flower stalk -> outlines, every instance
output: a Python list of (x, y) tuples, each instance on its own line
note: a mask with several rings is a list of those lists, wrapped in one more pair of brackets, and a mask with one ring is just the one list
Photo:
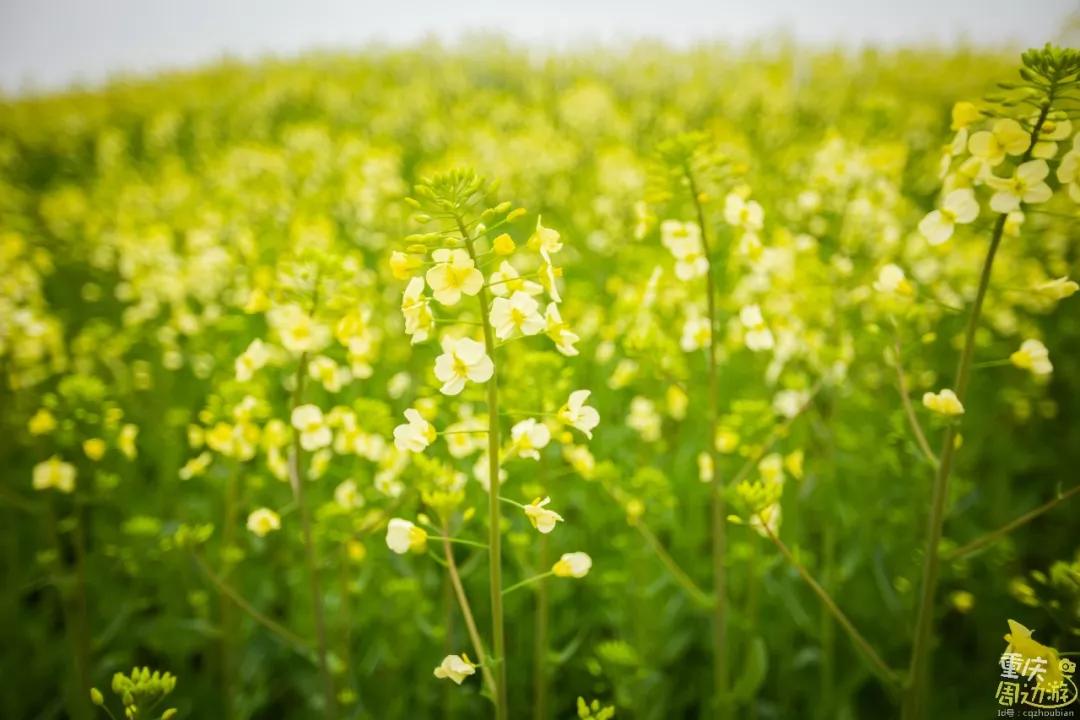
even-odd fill
[[(492, 376), (486, 384), (488, 415), (488, 462), (490, 482), (489, 501), (489, 556), (490, 571), (489, 578), (491, 602), (494, 699), (496, 708), (496, 720), (507, 720), (509, 715), (506, 685), (505, 645), (501, 555), (501, 535), (500, 488), (500, 441), (498, 383), (498, 364), (495, 357), (496, 343), (489, 316), (490, 304), (488, 288), (481, 286), (477, 294), (480, 311), (485, 350), (493, 365)], [(458, 214), (455, 218), (467, 251), (474, 264), (477, 260), (474, 240), (465, 226), (463, 219)]]
[(711, 488), (711, 550), (713, 565), (713, 603), (714, 704), (721, 717), (728, 712), (727, 614), (726, 585), (726, 527), (723, 478), (719, 468), (720, 459), (715, 440), (719, 414), (718, 364), (719, 344), (714, 270), (703, 206), (694, 174), (687, 162), (683, 168), (693, 201), (702, 245), (702, 251), (707, 263), (706, 278), (707, 312), (710, 334), (707, 357), (707, 381), (708, 403), (707, 441), (713, 469), (713, 478)]
[[(306, 480), (301, 460), (303, 451), (300, 442), (300, 433), (294, 432), (288, 460), (289, 477), (300, 518), (306, 568), (308, 573), (310, 590), (312, 598), (319, 671), (323, 684), (325, 699), (324, 713), (328, 720), (333, 720), (337, 715), (337, 700), (333, 677), (329, 670), (328, 657), (328, 647), (320, 581), (311, 525), (310, 511), (305, 502), (304, 489)], [(300, 405), (304, 391), (308, 360), (307, 353), (302, 353), (298, 363), (290, 409), (294, 410)]]
[[(903, 717), (908, 720), (915, 720), (926, 715), (926, 683), (930, 661), (934, 607), (941, 559), (939, 548), (942, 537), (948, 486), (957, 447), (958, 423), (952, 423), (945, 428), (934, 482), (925, 543), (920, 599), (917, 610), (913, 644), (908, 674), (908, 686), (903, 709)], [(990, 241), (981, 270), (979, 282), (966, 327), (963, 347), (957, 368), (954, 386), (956, 396), (961, 404), (965, 398), (971, 375), (977, 331), (980, 323), (984, 301), (989, 287), (995, 258), (1003, 236), (1008, 213), (999, 213), (994, 225)], [(1031, 158), (1040, 131), (1048, 115), (1055, 94), (1051, 85), (1031, 130), (1029, 146), (1017, 164), (1021, 165)]]

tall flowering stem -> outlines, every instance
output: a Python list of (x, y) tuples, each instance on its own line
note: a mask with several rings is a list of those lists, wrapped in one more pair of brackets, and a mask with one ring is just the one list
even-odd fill
[[(288, 465), (290, 482), (301, 521), (306, 566), (312, 598), (319, 670), (324, 689), (325, 701), (325, 716), (331, 720), (337, 716), (337, 700), (333, 677), (329, 670), (328, 661), (328, 648), (320, 580), (312, 534), (310, 513), (304, 499), (305, 476), (301, 462), (302, 452), (299, 432), (294, 432)], [(294, 410), (301, 404), (307, 372), (308, 356), (304, 352), (299, 359), (290, 409)]]
[[(489, 581), (491, 598), (492, 630), (496, 716), (500, 720), (508, 719), (508, 704), (506, 688), (505, 637), (502, 589), (500, 483), (499, 473), (500, 461), (500, 442), (498, 382), (498, 367), (495, 356), (495, 336), (490, 320), (490, 296), (486, 287), (481, 286), (477, 295), (480, 310), (485, 349), (494, 366), (491, 379), (486, 383), (488, 414), (488, 470), (490, 478), (489, 507), (489, 556), (490, 568)], [(476, 263), (477, 257), (474, 238), (470, 235), (461, 216), (454, 217), (470, 258)]]
[(719, 471), (720, 459), (715, 440), (719, 415), (718, 362), (718, 350), (719, 338), (717, 317), (715, 280), (704, 212), (696, 180), (690, 165), (686, 163), (683, 167), (693, 201), (702, 245), (702, 251), (708, 265), (706, 275), (707, 314), (710, 332), (707, 359), (708, 411), (707, 438), (713, 470), (711, 493), (712, 550), (714, 598), (713, 613), (714, 686), (716, 709), (721, 714), (726, 712), (728, 680), (727, 654), (726, 549), (725, 515), (722, 476)]
[[(957, 447), (958, 423), (952, 423), (945, 428), (934, 482), (928, 522), (919, 602), (908, 676), (908, 685), (902, 717), (912, 720), (926, 716), (926, 684), (931, 653), (934, 606), (941, 560), (939, 545), (942, 538), (948, 485)], [(954, 390), (957, 398), (962, 405), (970, 381), (976, 336), (980, 323), (984, 301), (990, 282), (994, 261), (1004, 233), (1008, 213), (999, 213), (993, 227), (989, 245), (982, 267), (977, 291), (968, 317), (963, 346), (955, 377)], [(1057, 78), (1055, 74), (1047, 88), (1036, 119), (1032, 126), (1028, 148), (1017, 163), (1021, 165), (1031, 159), (1038, 138), (1054, 99)]]

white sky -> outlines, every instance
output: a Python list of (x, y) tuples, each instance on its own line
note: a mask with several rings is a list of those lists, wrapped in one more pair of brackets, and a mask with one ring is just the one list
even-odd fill
[(302, 3), (283, 0), (0, 0), (0, 92), (14, 93), (61, 88), (72, 83), (98, 83), (117, 73), (136, 73), (208, 63), (226, 54), (242, 58), (296, 54), (310, 49), (356, 47), (372, 42), (407, 43), (434, 36), (452, 41), (473, 30), (495, 31), (543, 47), (565, 48), (583, 40), (613, 42), (642, 37), (658, 38), (677, 45), (712, 39), (745, 41), (780, 32), (807, 43), (878, 44), (954, 43), (1040, 45), (1049, 40), (1062, 42), (1066, 18), (1073, 16), (1072, 39), (1075, 45), (1080, 0), (707, 0), (551, 0), (529, 3), (512, 0), (311, 0)]

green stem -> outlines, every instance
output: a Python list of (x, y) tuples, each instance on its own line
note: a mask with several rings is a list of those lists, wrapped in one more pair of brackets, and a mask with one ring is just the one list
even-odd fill
[(715, 711), (718, 717), (725, 717), (730, 709), (728, 705), (726, 564), (726, 522), (724, 504), (724, 485), (720, 469), (720, 459), (715, 439), (718, 422), (718, 364), (719, 342), (713, 261), (709, 246), (706, 222), (694, 174), (688, 164), (683, 167), (693, 201), (704, 255), (707, 262), (706, 283), (707, 309), (710, 331), (710, 339), (707, 357), (707, 379), (708, 407), (707, 440), (713, 468), (713, 480), (711, 490), (711, 508), (713, 579), (714, 588), (713, 611), (714, 696)]
[[(319, 670), (322, 680), (325, 699), (324, 715), (330, 720), (337, 716), (337, 700), (333, 677), (329, 669), (328, 656), (328, 646), (319, 573), (312, 532), (310, 513), (305, 501), (305, 479), (302, 461), (302, 450), (299, 433), (294, 431), (288, 466), (290, 481), (300, 518), (305, 560), (313, 606), (313, 615), (315, 627)], [(295, 385), (290, 406), (290, 412), (300, 405), (304, 389), (307, 369), (307, 353), (302, 353), (297, 368)]]
[[(494, 673), (494, 691), (496, 711), (496, 720), (508, 720), (509, 716), (506, 682), (506, 657), (502, 591), (501, 518), (499, 502), (500, 487), (499, 468), (500, 438), (498, 395), (498, 364), (495, 357), (496, 344), (489, 316), (490, 303), (487, 289), (482, 286), (477, 294), (480, 310), (486, 351), (493, 364), (492, 377), (487, 381), (488, 429), (488, 456), (490, 481), (489, 502), (489, 523), (490, 583), (492, 634)], [(476, 253), (473, 240), (459, 215), (455, 219), (470, 257), (476, 262)]]
[[(908, 674), (908, 690), (905, 696), (903, 716), (906, 720), (915, 720), (926, 715), (925, 692), (931, 649), (934, 602), (937, 588), (940, 560), (939, 547), (943, 531), (948, 484), (955, 455), (958, 422), (945, 428), (934, 484), (925, 543), (920, 599), (917, 611), (914, 638)], [(980, 275), (979, 283), (966, 328), (964, 344), (957, 368), (954, 392), (961, 403), (965, 398), (970, 376), (977, 332), (984, 302), (990, 282), (995, 257), (1002, 239), (1007, 215), (1002, 213), (997, 218)], [(1031, 131), (1029, 147), (1017, 165), (1029, 160), (1053, 99), (1052, 88)]]
[(518, 589), (539, 581), (544, 579), (553, 575), (553, 571), (548, 571), (528, 578), (508, 587), (501, 592), (504, 596)]
[(1017, 528), (1024, 525), (1069, 499), (1080, 492), (1080, 484), (1064, 492), (1057, 497), (1041, 505), (994, 530), (944, 555), (942, 559), (946, 561), (955, 560), (973, 553), (1003, 537)]
[(496, 693), (495, 678), (487, 661), (487, 657), (467, 596), (463, 587), (450, 544), (444, 536), (443, 546), (444, 550), (445, 564), (455, 594), (471, 641), (478, 660), (482, 675), (494, 698)]
[[(534, 712), (534, 720), (547, 720), (549, 715), (548, 698), (548, 678), (547, 665), (548, 643), (549, 603), (548, 587), (546, 582), (541, 581), (536, 593), (536, 610), (534, 630), (534, 696), (533, 700)], [(549, 566), (548, 549), (548, 535), (542, 535), (540, 539), (539, 556), (539, 567)]]

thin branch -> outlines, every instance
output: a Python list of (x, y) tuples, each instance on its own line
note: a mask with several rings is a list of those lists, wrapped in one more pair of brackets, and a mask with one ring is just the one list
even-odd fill
[(948, 561), (955, 560), (977, 551), (985, 546), (994, 542), (1016, 529), (1028, 523), (1066, 501), (1080, 492), (1080, 484), (1064, 492), (1057, 497), (1041, 505), (994, 530), (944, 555), (943, 560)]
[(254, 620), (269, 630), (294, 648), (301, 651), (308, 658), (313, 649), (305, 640), (288, 629), (259, 611), (211, 569), (197, 553), (191, 552), (192, 557), (199, 568), (221, 594), (225, 596)]
[(764, 517), (759, 516), (760, 524), (769, 538), (818, 597), (870, 663), (878, 675), (887, 682), (894, 685), (900, 685), (900, 680), (896, 671), (889, 667), (838, 606), (829, 594), (809, 573), (798, 561), (790, 550), (773, 531)]
[(446, 541), (446, 537), (444, 533), (444, 553), (446, 567), (473, 646), (474, 652), (476, 653), (484, 680), (494, 696), (496, 688), (494, 676), (487, 662), (487, 656), (473, 616), (469, 602), (461, 581), (450, 543)]
[(898, 337), (894, 341), (895, 354), (894, 363), (897, 375), (898, 389), (906, 416), (914, 434), (919, 447), (932, 466), (937, 467), (939, 461), (929, 444), (917, 416), (909, 395), (910, 391), (904, 371), (901, 359), (901, 345)]
[(662, 544), (644, 522), (638, 519), (633, 524), (674, 578), (686, 591), (692, 599), (703, 607), (712, 607), (714, 603), (712, 598), (696, 584), (688, 574), (683, 570), (666, 550)]

